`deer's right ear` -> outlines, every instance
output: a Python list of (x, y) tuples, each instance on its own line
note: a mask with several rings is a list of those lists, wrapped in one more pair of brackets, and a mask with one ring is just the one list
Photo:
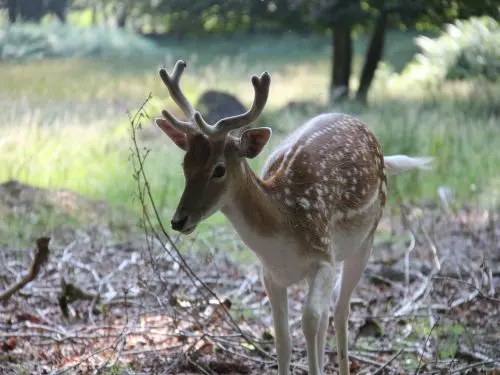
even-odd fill
[(260, 154), (264, 147), (270, 139), (272, 132), (270, 128), (266, 127), (262, 127), (260, 128), (253, 128), (245, 130), (242, 134), (240, 138), (240, 142), (239, 146), (241, 155), (247, 158), (251, 159), (255, 157)]
[(170, 125), (165, 119), (161, 118), (156, 118), (155, 121), (156, 125), (175, 143), (178, 147), (185, 151), (186, 151), (187, 147), (187, 139), (186, 134), (178, 130)]

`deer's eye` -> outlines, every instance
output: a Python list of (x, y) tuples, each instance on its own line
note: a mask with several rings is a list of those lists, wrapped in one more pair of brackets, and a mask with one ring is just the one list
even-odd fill
[(212, 176), (212, 179), (218, 179), (224, 177), (225, 173), (226, 173), (226, 169), (224, 165), (220, 164), (221, 165), (218, 165), (214, 168)]

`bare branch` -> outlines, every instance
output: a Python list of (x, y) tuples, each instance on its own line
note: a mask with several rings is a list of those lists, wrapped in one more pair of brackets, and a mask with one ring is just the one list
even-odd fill
[(388, 360), (380, 367), (374, 372), (373, 371), (372, 375), (376, 375), (381, 373), (383, 370), (389, 366), (391, 362), (393, 362), (402, 352), (403, 354), (403, 349), (399, 349), (397, 353), (394, 355)]
[(422, 362), (423, 357), (425, 353), (427, 346), (433, 331), (439, 321), (439, 318), (438, 318), (431, 328), (425, 342), (424, 347), (421, 354), (417, 368), (415, 372), (415, 375), (416, 375), (419, 373)]
[(36, 244), (36, 249), (34, 252), (34, 256), (28, 274), (25, 276), (18, 282), (8, 287), (5, 291), (0, 293), (0, 301), (4, 301), (9, 299), (10, 297), (21, 289), (36, 278), (38, 275), (42, 266), (47, 262), (50, 251), (48, 245), (50, 241), (50, 237), (42, 237), (37, 239)]

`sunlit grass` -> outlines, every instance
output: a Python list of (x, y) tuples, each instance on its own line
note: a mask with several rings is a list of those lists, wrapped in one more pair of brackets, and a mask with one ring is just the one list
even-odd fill
[[(182, 86), (192, 103), (205, 89), (214, 88), (225, 90), (236, 95), (248, 106), (251, 102), (253, 93), (249, 76), (267, 70), (272, 76), (270, 99), (261, 123), (272, 127), (276, 131), (262, 156), (251, 162), (259, 172), (266, 157), (283, 136), (307, 118), (301, 113), (285, 113), (280, 109), (291, 100), (307, 100), (320, 104), (325, 103), (330, 69), (328, 46), (320, 38), (309, 43), (290, 37), (280, 39), (280, 44), (273, 50), (273, 41), (257, 38), (244, 44), (232, 42), (189, 41), (168, 51), (163, 59), (139, 58), (125, 61), (76, 59), (41, 61), (18, 64), (4, 62), (0, 67), (0, 110), (2, 114), (0, 129), (0, 182), (14, 178), (26, 183), (49, 188), (69, 188), (92, 198), (105, 200), (115, 206), (124, 206), (132, 212), (140, 213), (140, 206), (134, 198), (136, 187), (129, 158), (131, 144), (127, 111), (133, 114), (151, 92), (153, 98), (146, 109), (153, 118), (164, 105), (175, 109), (157, 74), (158, 67), (165, 65), (170, 69), (178, 58), (186, 59), (188, 66), (182, 80)], [(432, 155), (437, 159), (433, 172), (411, 173), (391, 179), (390, 184), (397, 186), (406, 199), (437, 199), (436, 190), (441, 184), (451, 187), (462, 202), (473, 198), (488, 206), (498, 202), (498, 166), (500, 162), (498, 86), (473, 83), (452, 84), (430, 90), (381, 69), (370, 96), (371, 104), (368, 108), (353, 104), (337, 105), (327, 110), (351, 112), (363, 119), (379, 138), (386, 154)], [(141, 145), (151, 150), (147, 162), (147, 171), (155, 198), (165, 218), (169, 218), (183, 189), (184, 182), (180, 165), (182, 153), (165, 138), (148, 119), (140, 133)], [(401, 52), (411, 57), (408, 36), (392, 36), (394, 43), (388, 45), (389, 54), (401, 68)], [(223, 223), (221, 215), (215, 215), (206, 225)], [(356, 56), (357, 71), (362, 60)], [(360, 52), (363, 41), (355, 49)], [(235, 52), (231, 57), (231, 44)]]

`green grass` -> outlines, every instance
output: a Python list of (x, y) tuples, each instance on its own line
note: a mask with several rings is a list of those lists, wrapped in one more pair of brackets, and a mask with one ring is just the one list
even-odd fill
[[(139, 213), (139, 204), (133, 199), (136, 189), (129, 160), (131, 144), (127, 111), (134, 112), (151, 92), (154, 97), (146, 109), (153, 118), (163, 106), (173, 107), (157, 74), (158, 67), (164, 65), (171, 69), (176, 59), (183, 58), (189, 63), (181, 84), (192, 102), (207, 88), (223, 89), (235, 94), (247, 105), (253, 99), (249, 75), (267, 70), (272, 74), (270, 98), (262, 122), (276, 130), (264, 154), (252, 163), (259, 170), (267, 155), (285, 134), (306, 119), (302, 113), (284, 113), (281, 109), (289, 100), (306, 100), (325, 103), (330, 69), (328, 39), (319, 37), (308, 40), (290, 35), (275, 40), (265, 37), (233, 41), (217, 38), (202, 41), (190, 40), (177, 45), (165, 45), (165, 59), (137, 58), (124, 61), (72, 59), (0, 64), (0, 109), (2, 116), (0, 127), (0, 181), (14, 178), (33, 185), (51, 188), (69, 188), (92, 198), (106, 200), (113, 206), (124, 206), (133, 212)], [(406, 174), (390, 180), (407, 199), (436, 199), (436, 189), (444, 184), (454, 189), (460, 202), (477, 202), (489, 206), (496, 204), (500, 185), (497, 170), (500, 163), (499, 140), (500, 88), (491, 84), (469, 82), (446, 85), (438, 89), (428, 89), (390, 71), (400, 71), (415, 51), (410, 34), (390, 33), (384, 66), (377, 74), (377, 79), (370, 95), (371, 105), (365, 108), (354, 104), (339, 105), (328, 110), (351, 112), (363, 119), (379, 138), (386, 154), (405, 153), (413, 155), (430, 155), (436, 157), (435, 170), (431, 172)], [(147, 120), (141, 132), (141, 144), (151, 149), (147, 164), (147, 171), (155, 198), (166, 221), (174, 209), (184, 184), (180, 165), (182, 153)], [(359, 69), (367, 38), (361, 38), (356, 44), (356, 74)], [(215, 215), (206, 225), (223, 223), (221, 215)]]

